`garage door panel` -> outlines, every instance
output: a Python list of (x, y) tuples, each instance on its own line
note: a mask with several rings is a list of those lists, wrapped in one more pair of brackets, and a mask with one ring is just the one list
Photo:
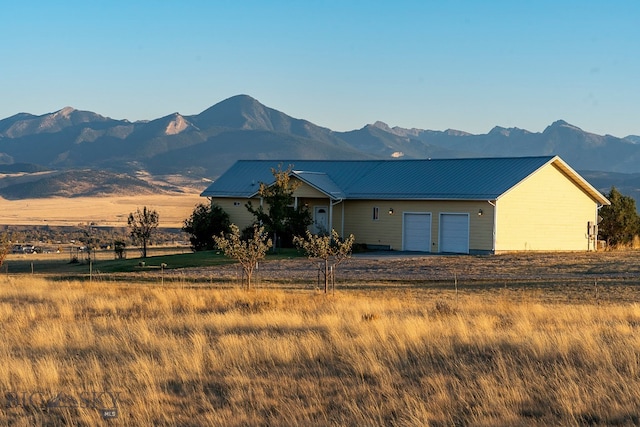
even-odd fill
[(431, 248), (431, 213), (404, 213), (403, 242), (403, 249), (407, 251), (417, 251), (430, 252)]
[(457, 253), (469, 253), (469, 218), (468, 214), (461, 214), (447, 213), (440, 215), (440, 252)]

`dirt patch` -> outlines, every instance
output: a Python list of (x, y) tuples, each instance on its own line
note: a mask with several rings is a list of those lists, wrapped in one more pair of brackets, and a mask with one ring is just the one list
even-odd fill
[[(640, 282), (640, 251), (623, 252), (543, 253), (522, 253), (480, 256), (460, 255), (423, 255), (396, 253), (357, 254), (337, 267), (336, 278), (342, 282), (455, 282), (517, 282), (595, 280), (627, 280)], [(310, 282), (316, 280), (318, 268), (324, 268), (316, 261), (311, 261), (305, 258), (264, 261), (260, 263), (257, 273), (262, 280), (270, 280)], [(180, 274), (214, 276), (220, 278), (235, 279), (239, 273), (238, 265), (229, 265), (212, 268), (180, 270)]]
[[(467, 296), (479, 297), (488, 304), (502, 304), (506, 301), (534, 304), (584, 304), (604, 306), (611, 304), (640, 304), (640, 251), (625, 252), (571, 253), (518, 253), (487, 256), (403, 254), (399, 253), (357, 254), (336, 268), (336, 290), (346, 292), (392, 299), (407, 298), (430, 306), (439, 300), (457, 308)], [(304, 258), (262, 261), (252, 281), (256, 289), (274, 288), (306, 291), (323, 288), (323, 279), (319, 264)], [(191, 268), (169, 272), (179, 284), (194, 279), (207, 286), (224, 286), (241, 287), (242, 272), (238, 264), (207, 268)]]

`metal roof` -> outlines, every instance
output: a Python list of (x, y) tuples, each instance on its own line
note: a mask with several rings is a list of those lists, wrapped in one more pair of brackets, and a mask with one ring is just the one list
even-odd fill
[(315, 172), (299, 171), (293, 170), (293, 174), (307, 184), (331, 197), (333, 199), (344, 199), (345, 195), (338, 185), (325, 173), (321, 172)]
[(200, 195), (210, 197), (252, 197), (258, 192), (260, 181), (269, 184), (274, 182), (272, 168), (291, 166), (293, 174), (333, 199), (444, 200), (495, 200), (539, 169), (552, 162), (598, 203), (609, 204), (608, 200), (556, 155), (535, 157), (475, 158), (403, 160), (339, 160), (335, 161), (319, 160), (242, 160), (237, 162)]

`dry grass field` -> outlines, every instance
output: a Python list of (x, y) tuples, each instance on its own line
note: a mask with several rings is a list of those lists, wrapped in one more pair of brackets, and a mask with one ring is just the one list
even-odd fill
[(197, 203), (207, 202), (197, 193), (184, 193), (186, 194), (158, 195), (119, 196), (32, 199), (10, 200), (0, 198), (0, 225), (33, 225), (74, 226), (80, 224), (94, 223), (101, 226), (109, 226), (126, 227), (128, 214), (144, 206), (157, 210), (159, 214), (161, 227), (170, 228), (178, 228), (182, 226), (185, 218), (189, 217)]
[[(178, 272), (162, 285), (131, 281), (125, 284), (104, 279), (88, 283), (33, 276), (0, 276), (0, 321), (4, 327), (0, 347), (0, 417), (9, 425), (164, 425), (169, 426), (238, 425), (394, 425), (401, 426), (636, 425), (640, 423), (640, 307), (636, 293), (637, 253), (616, 260), (605, 253), (599, 264), (590, 257), (592, 271), (603, 283), (599, 299), (582, 255), (511, 255), (492, 257), (428, 257), (399, 260), (407, 269), (435, 276), (431, 283), (405, 276), (402, 268), (390, 272), (395, 260), (353, 259), (343, 273), (359, 271), (358, 277), (342, 283), (334, 295), (317, 294), (307, 282), (297, 286), (290, 280), (279, 283), (265, 271), (261, 288), (250, 292), (239, 291), (233, 281), (194, 285), (178, 278), (203, 273), (193, 270)], [(307, 260), (267, 262), (273, 275)], [(117, 410), (117, 418), (102, 421), (101, 409)], [(509, 278), (531, 271), (514, 289)], [(480, 277), (484, 270), (488, 279), (471, 282), (471, 270)], [(452, 273), (461, 278), (457, 294), (452, 286)], [(225, 277), (226, 266), (208, 273)], [(565, 300), (557, 296), (564, 291), (573, 296)]]

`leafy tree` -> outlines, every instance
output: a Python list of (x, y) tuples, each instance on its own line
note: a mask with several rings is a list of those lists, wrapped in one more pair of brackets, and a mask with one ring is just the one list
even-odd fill
[(215, 243), (226, 256), (237, 260), (241, 265), (247, 281), (246, 289), (250, 290), (252, 276), (259, 260), (264, 258), (267, 252), (272, 245), (271, 239), (265, 238), (264, 228), (255, 225), (253, 235), (249, 240), (242, 240), (240, 237), (240, 229), (234, 224), (230, 224), (231, 231), (227, 235), (221, 234), (218, 236), (214, 236)]
[(267, 231), (274, 236), (273, 240), (277, 245), (278, 237), (284, 246), (290, 245), (294, 236), (303, 234), (308, 226), (312, 223), (311, 215), (307, 208), (303, 206), (293, 207), (294, 199), (293, 193), (302, 184), (298, 181), (293, 181), (290, 176), (292, 165), (283, 171), (280, 164), (278, 169), (272, 168), (271, 171), (275, 179), (273, 184), (260, 183), (258, 193), (268, 207), (268, 211), (264, 209), (263, 205), (254, 208), (250, 200), (245, 207), (254, 215), (258, 223), (263, 225)]
[(128, 225), (130, 229), (132, 239), (135, 244), (141, 243), (142, 245), (141, 250), (142, 258), (147, 258), (147, 245), (152, 235), (159, 225), (159, 216), (156, 210), (149, 209), (145, 206), (142, 211), (138, 208), (135, 212), (129, 214), (128, 219)]
[(329, 277), (329, 267), (330, 261), (333, 261), (334, 268), (351, 255), (353, 245), (355, 238), (352, 233), (346, 240), (341, 240), (337, 232), (332, 229), (331, 235), (313, 235), (307, 229), (305, 237), (298, 236), (294, 237), (294, 244), (305, 252), (309, 259), (319, 259), (324, 261), (324, 292), (328, 293)]
[(184, 221), (183, 231), (191, 235), (190, 238), (191, 247), (195, 251), (213, 250), (215, 246), (214, 236), (224, 233), (230, 232), (230, 221), (229, 216), (218, 204), (198, 204), (195, 208), (190, 217)]
[(125, 242), (121, 240), (116, 240), (113, 242), (115, 257), (117, 259), (122, 259), (126, 258), (126, 242)]
[(640, 218), (637, 213), (635, 201), (632, 197), (623, 195), (613, 186), (607, 196), (612, 205), (602, 207), (600, 213), (602, 220), (599, 225), (599, 233), (602, 239), (606, 241), (608, 246), (614, 246), (627, 244), (631, 242), (636, 235), (640, 234)]

